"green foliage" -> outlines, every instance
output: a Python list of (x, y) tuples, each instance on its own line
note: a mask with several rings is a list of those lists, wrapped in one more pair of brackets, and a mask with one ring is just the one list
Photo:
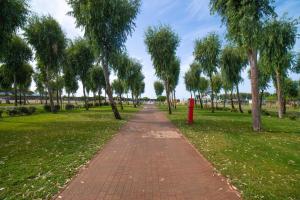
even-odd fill
[(230, 46), (226, 46), (222, 51), (220, 61), (222, 76), (229, 85), (237, 85), (242, 81), (242, 77), (241, 74), (242, 70), (246, 68), (247, 62), (246, 56), (241, 53), (242, 51), (238, 48)]
[(196, 40), (194, 52), (195, 60), (199, 63), (201, 71), (206, 75), (211, 78), (213, 74), (217, 72), (217, 68), (219, 65), (219, 56), (221, 44), (220, 43), (219, 36), (214, 33), (212, 33), (200, 40)]
[(92, 86), (92, 91), (94, 92), (101, 91), (106, 86), (105, 81), (104, 73), (103, 72), (103, 68), (100, 66), (94, 65), (90, 70), (90, 79)]
[(34, 15), (29, 21), (28, 25), (25, 29), (25, 36), (30, 44), (33, 46), (36, 52), (36, 56), (43, 67), (47, 67), (49, 70), (53, 70), (54, 72), (58, 71), (59, 66), (62, 62), (64, 51), (66, 44), (65, 36), (59, 24), (53, 17), (49, 16), (45, 16), (39, 17)]
[(9, 45), (10, 39), (13, 33), (17, 32), (17, 28), (21, 27), (26, 23), (26, 19), (28, 14), (29, 13), (28, 8), (27, 0), (1, 0), (0, 3), (0, 18), (1, 22), (0, 35), (0, 61), (4, 52), (5, 54), (9, 53), (8, 48), (7, 50), (7, 45)]
[(191, 68), (185, 73), (184, 78), (184, 80), (186, 88), (189, 92), (196, 92), (198, 89), (198, 77), (194, 70)]
[(174, 57), (172, 64), (171, 63), (172, 70), (171, 68), (172, 74), (172, 76), (170, 78), (170, 87), (171, 91), (175, 90), (176, 86), (178, 85), (180, 72), (180, 60), (177, 56), (175, 59)]
[(213, 76), (212, 79), (212, 84), (211, 89), (212, 87), (215, 94), (219, 94), (222, 88), (222, 84), (223, 84), (222, 78), (220, 74), (217, 74)]
[(116, 79), (112, 82), (112, 87), (114, 91), (118, 96), (122, 96), (122, 95), (124, 92), (124, 82), (122, 80)]
[(174, 33), (170, 26), (162, 25), (156, 27), (149, 27), (145, 34), (145, 43), (147, 46), (148, 52), (150, 53), (152, 61), (153, 62), (156, 74), (161, 80), (165, 80), (169, 81), (173, 74), (172, 70), (174, 66), (173, 64), (175, 59), (175, 55), (179, 44), (179, 39), (178, 35)]
[(167, 96), (158, 96), (157, 99), (157, 101), (164, 102), (165, 102), (167, 98), (165, 97)]
[(164, 90), (164, 86), (162, 82), (158, 81), (155, 81), (154, 84), (154, 89), (157, 97), (161, 96)]
[(243, 46), (247, 51), (250, 50), (256, 49), (259, 47), (261, 39), (263, 33), (262, 28), (264, 21), (269, 17), (275, 15), (274, 8), (271, 4), (274, 0), (264, 0), (256, 1), (242, 0), (238, 1), (226, 0), (210, 0), (210, 5), (212, 13), (216, 13), (220, 15), (223, 23), (227, 26), (228, 35), (229, 39), (235, 41), (239, 46)]
[(294, 46), (296, 41), (297, 29), (297, 24), (295, 20), (283, 18), (279, 19), (274, 18), (266, 23), (264, 27), (263, 32), (264, 32), (261, 47), (262, 50), (261, 53), (267, 63), (267, 65), (270, 69), (271, 72), (274, 71), (282, 73), (286, 73), (286, 72), (291, 66), (292, 56), (290, 52)]
[(284, 86), (283, 91), (284, 89), (284, 94), (288, 97), (294, 99), (298, 97), (299, 85), (298, 81), (293, 81), (292, 79), (288, 78), (287, 77), (284, 81)]
[(131, 34), (135, 25), (134, 20), (139, 10), (140, 4), (140, 0), (88, 0), (84, 1), (78, 0), (68, 0), (69, 5), (74, 9), (69, 13), (75, 17), (77, 25), (84, 28), (85, 34), (94, 44), (95, 49), (102, 55), (103, 55), (105, 59), (109, 59), (112, 54), (120, 51), (124, 44), (127, 38), (127, 36)]
[(200, 77), (199, 79), (198, 88), (201, 94), (202, 92), (202, 94), (205, 93), (207, 90), (209, 85), (209, 81), (205, 78), (204, 77)]

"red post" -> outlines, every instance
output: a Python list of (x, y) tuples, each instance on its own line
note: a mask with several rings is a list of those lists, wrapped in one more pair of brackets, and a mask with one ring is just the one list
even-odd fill
[(188, 111), (188, 124), (192, 124), (193, 122), (193, 118), (194, 104), (195, 103), (193, 98), (190, 98), (188, 102), (188, 106), (189, 110)]

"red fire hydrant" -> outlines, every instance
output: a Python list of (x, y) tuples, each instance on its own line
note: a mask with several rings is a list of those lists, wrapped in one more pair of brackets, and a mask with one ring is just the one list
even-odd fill
[(193, 122), (193, 118), (194, 104), (195, 103), (193, 98), (190, 98), (188, 102), (188, 106), (189, 110), (188, 111), (188, 124), (192, 124)]

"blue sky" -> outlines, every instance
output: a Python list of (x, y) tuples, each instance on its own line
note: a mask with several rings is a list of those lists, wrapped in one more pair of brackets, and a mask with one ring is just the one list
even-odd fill
[[(185, 72), (189, 68), (189, 64), (193, 62), (193, 51), (195, 39), (203, 37), (211, 32), (215, 32), (219, 34), (222, 39), (222, 45), (226, 44), (225, 38), (226, 32), (226, 28), (222, 25), (219, 17), (210, 15), (209, 6), (209, 0), (143, 0), (140, 12), (137, 17), (136, 22), (136, 27), (134, 33), (128, 39), (126, 46), (130, 56), (139, 59), (143, 64), (143, 72), (145, 76), (146, 87), (144, 96), (155, 97), (153, 86), (153, 82), (157, 80), (150, 57), (147, 52), (144, 42), (144, 38), (145, 30), (150, 26), (154, 26), (162, 24), (168, 24), (177, 32), (181, 40), (177, 53), (181, 60), (181, 71), (179, 84), (177, 88), (177, 94), (180, 99), (189, 97), (188, 93), (185, 89), (183, 78)], [(68, 38), (72, 39), (78, 36), (82, 36), (82, 31), (75, 28), (75, 19), (65, 14), (71, 9), (64, 0), (31, 0), (30, 3), (32, 11), (39, 14), (49, 14), (56, 18), (61, 25)], [(283, 13), (288, 12), (288, 15), (296, 18), (300, 16), (300, 0), (275, 0), (276, 12), (281, 16)], [(244, 80), (240, 87), (241, 92), (250, 92), (250, 83), (245, 70), (243, 74)], [(300, 38), (295, 46), (295, 51), (300, 52)], [(299, 79), (300, 75), (293, 74), (290, 76), (294, 79)], [(77, 94), (83, 94), (80, 89)], [(273, 91), (272, 87), (269, 91)], [(300, 34), (300, 27), (298, 31)]]

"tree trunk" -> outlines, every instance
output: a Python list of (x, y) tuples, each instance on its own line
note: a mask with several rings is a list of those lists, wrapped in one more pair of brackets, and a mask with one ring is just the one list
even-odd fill
[(264, 90), (261, 90), (260, 97), (260, 109), (262, 109), (262, 105), (264, 93)]
[(176, 110), (177, 108), (177, 103), (176, 96), (176, 92), (175, 89), (173, 95), (174, 93), (174, 104)]
[(213, 85), (212, 76), (210, 76), (211, 91), (211, 107), (213, 114), (214, 112), (214, 100)]
[(101, 99), (101, 89), (99, 89), (98, 94), (99, 101), (99, 105), (102, 106)]
[(137, 107), (135, 103), (133, 92), (132, 93), (132, 102), (135, 109)]
[(170, 100), (170, 96), (169, 85), (168, 80), (165, 81), (166, 93), (168, 106), (168, 110), (169, 114), (172, 114), (171, 104)]
[(19, 105), (22, 105), (22, 94), (20, 86), (19, 89)]
[(26, 92), (23, 92), (23, 95), (24, 105), (26, 105)]
[(93, 92), (93, 96), (94, 106), (96, 106), (96, 94), (97, 93)]
[(231, 101), (231, 105), (232, 109), (235, 109), (233, 99), (233, 89), (231, 89), (230, 99)]
[(198, 93), (200, 101), (200, 108), (203, 109), (203, 105), (202, 96), (199, 90)]
[(86, 110), (89, 110), (89, 105), (88, 105), (86, 96), (85, 85), (82, 83), (83, 88), (84, 100)]
[(243, 112), (241, 104), (241, 101), (239, 93), (239, 88), (238, 84), (236, 84), (237, 94), (238, 99), (239, 109), (240, 113), (244, 113)]
[(60, 91), (59, 94), (60, 102), (61, 106), (61, 110), (63, 108), (63, 104), (62, 91)]
[(252, 103), (252, 126), (254, 131), (260, 131), (261, 129), (261, 116), (259, 104), (259, 96), (258, 77), (257, 57), (257, 53), (256, 50), (254, 50), (250, 49), (248, 52), (248, 57), (250, 65), (251, 75), (251, 83)]
[(52, 112), (56, 111), (54, 109), (54, 104), (53, 100), (52, 89), (49, 83), (49, 69), (47, 65), (46, 70), (46, 85), (48, 92), (50, 102), (51, 112)]
[(286, 106), (287, 102), (285, 94), (283, 100), (283, 106), (284, 104), (283, 109), (283, 114), (286, 114)]
[(223, 108), (227, 107), (226, 106), (227, 98), (227, 90), (225, 90), (224, 99)]
[(283, 96), (282, 86), (281, 75), (279, 71), (277, 69), (276, 71), (276, 76), (277, 92), (277, 96), (278, 112), (278, 116), (279, 118), (283, 118), (284, 109)]
[(15, 102), (15, 106), (17, 106), (18, 102), (17, 86), (16, 74), (14, 74), (14, 88)]
[(68, 104), (70, 104), (70, 92), (68, 92)]
[(121, 117), (114, 100), (113, 98), (112, 91), (109, 78), (109, 73), (108, 64), (103, 58), (103, 63), (102, 61), (104, 74), (106, 85), (106, 92), (108, 96), (111, 106), (113, 112), (115, 117), (115, 119), (121, 119)]
[(125, 109), (123, 107), (122, 100), (122, 96), (120, 94), (119, 99), (120, 97), (120, 102), (121, 110)]

